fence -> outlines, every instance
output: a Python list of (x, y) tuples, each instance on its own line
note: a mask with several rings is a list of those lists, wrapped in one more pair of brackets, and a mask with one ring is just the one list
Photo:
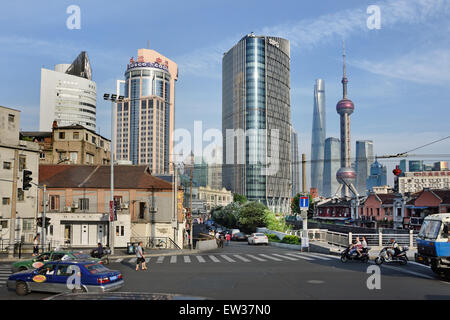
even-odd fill
[[(13, 246), (13, 253), (16, 257), (17, 254), (20, 259), (23, 254), (32, 253), (33, 251), (34, 245), (33, 243), (25, 242), (21, 242), (9, 243), (9, 240), (0, 240), (0, 252), (3, 253), (8, 253), (9, 251), (10, 246)], [(41, 253), (45, 251), (50, 251), (54, 249), (60, 245), (59, 241), (50, 240), (52, 241), (46, 241), (45, 245), (41, 244), (39, 247), (39, 252)]]
[(130, 242), (136, 244), (140, 242), (143, 242), (144, 248), (151, 249), (182, 249), (169, 237), (130, 237)]

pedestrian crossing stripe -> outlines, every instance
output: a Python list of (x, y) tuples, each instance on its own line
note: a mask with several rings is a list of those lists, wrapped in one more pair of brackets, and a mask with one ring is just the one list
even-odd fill
[(306, 257), (306, 256), (294, 253), (287, 253), (287, 255), (296, 257), (306, 260), (311, 261), (315, 259), (308, 257)]
[(137, 259), (135, 258), (131, 258), (129, 261), (129, 263), (135, 263)]
[(268, 261), (267, 260), (260, 258), (254, 255), (248, 254), (246, 255), (256, 260), (264, 262), (264, 261)]
[(260, 254), (260, 256), (262, 256), (272, 260), (278, 261), (282, 261), (281, 259), (277, 258), (264, 254)]
[(177, 259), (177, 256), (171, 256), (170, 263), (176, 263)]
[(163, 263), (163, 261), (165, 257), (166, 256), (159, 256), (156, 262), (157, 263)]
[(327, 257), (324, 257), (320, 255), (316, 254), (312, 254), (308, 253), (309, 254), (305, 254), (306, 256), (319, 259), (327, 261), (330, 261), (331, 259)]
[(114, 262), (120, 263), (120, 262), (124, 260), (122, 259), (118, 259)]
[(201, 256), (196, 256), (196, 257), (200, 263), (202, 263), (206, 262), (204, 258)]
[(184, 256), (184, 262), (187, 263), (191, 263), (191, 260), (189, 256)]
[(294, 261), (298, 261), (298, 259), (283, 255), (279, 254), (272, 254), (274, 255), (278, 257), (279, 257), (290, 260)]
[(213, 255), (209, 255), (210, 258), (213, 262), (218, 263), (221, 261), (214, 256)]
[(249, 262), (251, 261), (239, 255), (235, 255), (233, 256), (245, 262)]
[(225, 255), (221, 255), (222, 259), (223, 258), (229, 262), (234, 262), (236, 261), (231, 258)]

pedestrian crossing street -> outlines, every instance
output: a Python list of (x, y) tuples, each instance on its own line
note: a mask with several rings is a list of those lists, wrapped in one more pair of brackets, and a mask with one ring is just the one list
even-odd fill
[[(289, 253), (243, 254), (220, 254), (198, 255), (186, 255), (158, 256), (146, 258), (146, 263), (164, 264), (191, 263), (234, 263), (238, 262), (245, 263), (274, 261), (283, 262), (292, 261), (332, 261), (339, 258), (339, 257), (331, 255), (308, 253), (292, 252), (294, 253)], [(112, 262), (134, 264), (136, 263), (136, 258), (124, 259), (118, 259), (112, 260)]]
[(11, 271), (11, 267), (8, 265), (0, 265), (0, 287), (2, 287), (6, 286), (6, 283), (9, 276), (12, 272)]

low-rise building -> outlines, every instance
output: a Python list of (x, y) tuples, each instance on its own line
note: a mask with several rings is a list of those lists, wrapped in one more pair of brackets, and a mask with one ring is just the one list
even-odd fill
[(224, 188), (220, 189), (214, 189), (208, 186), (206, 187), (198, 187), (198, 199), (206, 201), (206, 208), (208, 211), (215, 207), (221, 206), (225, 206), (233, 202), (233, 197), (232, 193)]
[(83, 164), (100, 165), (109, 164), (111, 156), (110, 152), (111, 144), (110, 140), (103, 137), (92, 130), (77, 124), (58, 127), (55, 121), (51, 132), (20, 132), (22, 138), (38, 143), (40, 147), (40, 164)]
[[(38, 189), (36, 185), (38, 174), (39, 152), (39, 146), (35, 143), (27, 141), (19, 140), (20, 116), (20, 111), (4, 107), (0, 107), (0, 196), (1, 200), (0, 207), (0, 245), (19, 241), (31, 243), (36, 232), (37, 199)], [(25, 170), (31, 171), (32, 184), (28, 190), (24, 190), (23, 185), (23, 176)]]
[(397, 177), (398, 181), (398, 193), (413, 193), (421, 191), (425, 188), (440, 189), (450, 189), (450, 171), (445, 170), (443, 171), (428, 171), (408, 172), (404, 172), (401, 176)]
[[(110, 185), (110, 166), (104, 165), (40, 165), (39, 181), (42, 185), (46, 185), (46, 197), (48, 205), (46, 209), (46, 217), (50, 217), (50, 225), (48, 231), (48, 239), (60, 244), (78, 247), (89, 247), (94, 246), (99, 242), (108, 245), (109, 223), (109, 204), (111, 196)], [(144, 165), (116, 165), (114, 169), (114, 199), (118, 219), (114, 223), (114, 247), (125, 247), (129, 241), (147, 240), (151, 238), (164, 238), (167, 243), (175, 242), (179, 247), (183, 247), (184, 219), (181, 203), (182, 197), (182, 191), (178, 190), (178, 201), (177, 212), (174, 212), (173, 185), (168, 182), (151, 175), (148, 167)], [(43, 201), (41, 200), (39, 213), (41, 217), (43, 210)], [(39, 198), (43, 199), (42, 189)]]
[(371, 227), (376, 227), (382, 225), (389, 226), (393, 224), (394, 204), (394, 200), (397, 196), (393, 193), (377, 193), (372, 192), (368, 196), (364, 203), (359, 209), (359, 215), (361, 220), (364, 225)]

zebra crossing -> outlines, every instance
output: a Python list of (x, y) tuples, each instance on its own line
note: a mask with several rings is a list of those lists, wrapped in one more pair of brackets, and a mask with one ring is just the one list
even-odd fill
[[(293, 252), (294, 253), (287, 252), (283, 253), (271, 253), (259, 254), (255, 253), (251, 254), (225, 254), (191, 255), (177, 255), (157, 256), (146, 258), (146, 263), (165, 264), (190, 263), (198, 263), (202, 264), (207, 263), (232, 263), (241, 262), (245, 263), (275, 261), (279, 262), (296, 261), (301, 261), (301, 260), (314, 262), (325, 261), (332, 261), (335, 257), (330, 255), (309, 253)], [(111, 262), (134, 264), (136, 263), (136, 258), (125, 259), (121, 258), (114, 260)]]
[(6, 286), (6, 283), (9, 276), (12, 272), (11, 271), (11, 267), (8, 265), (0, 265), (0, 287)]

